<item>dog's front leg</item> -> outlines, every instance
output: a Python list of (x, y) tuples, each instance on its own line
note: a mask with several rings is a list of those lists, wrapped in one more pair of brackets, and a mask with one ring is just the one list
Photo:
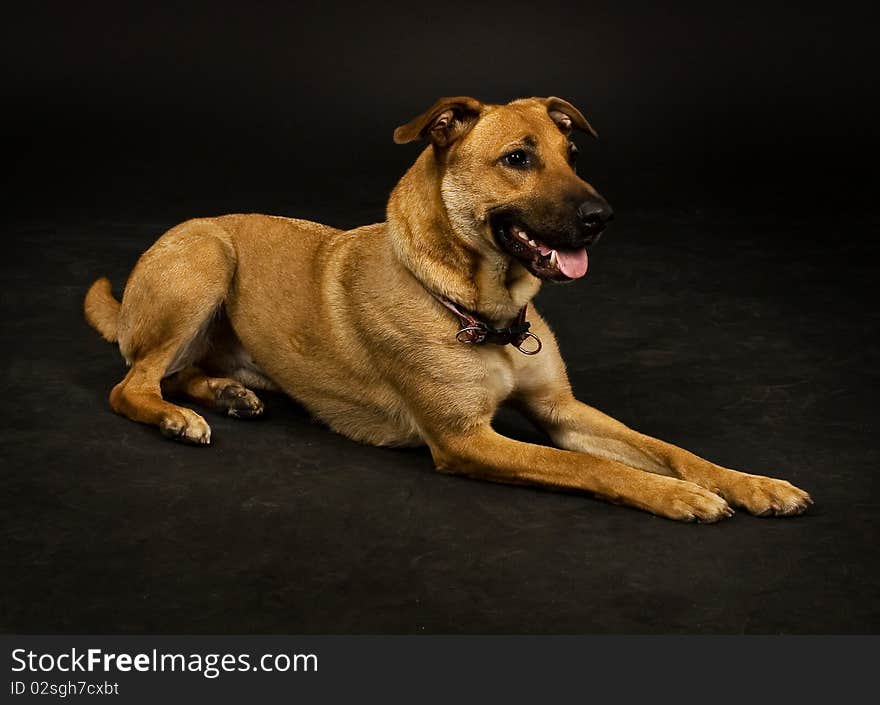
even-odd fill
[(781, 516), (802, 514), (813, 501), (807, 493), (784, 480), (749, 474), (719, 466), (671, 444), (635, 431), (597, 410), (567, 395), (538, 395), (521, 400), (526, 412), (545, 428), (555, 444), (562, 448), (611, 459), (648, 472), (671, 476), (697, 484), (722, 496), (733, 505), (760, 516)]
[(723, 498), (693, 483), (671, 477), (643, 472), (611, 459), (516, 441), (502, 436), (485, 423), (465, 432), (432, 434), (429, 444), (438, 470), (498, 482), (583, 490), (615, 503), (628, 505), (668, 518), (684, 521), (715, 522), (734, 513)]

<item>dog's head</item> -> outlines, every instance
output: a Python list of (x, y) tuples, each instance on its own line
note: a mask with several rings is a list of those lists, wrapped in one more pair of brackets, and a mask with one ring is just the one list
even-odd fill
[(394, 131), (394, 142), (405, 143), (421, 138), (430, 140), (442, 172), (441, 189), (444, 206), (454, 230), (476, 248), (493, 250), (519, 261), (535, 276), (543, 280), (568, 281), (582, 277), (587, 269), (587, 249), (597, 242), (613, 213), (607, 202), (575, 172), (577, 149), (570, 135), (576, 129), (596, 135), (581, 111), (560, 98), (528, 98), (501, 105), (485, 105), (470, 97), (443, 98), (419, 116)]

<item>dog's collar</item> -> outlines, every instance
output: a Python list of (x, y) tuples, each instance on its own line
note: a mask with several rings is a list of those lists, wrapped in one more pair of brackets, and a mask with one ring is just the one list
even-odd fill
[[(513, 324), (506, 328), (495, 328), (480, 320), (471, 313), (461, 308), (450, 299), (432, 292), (436, 299), (444, 306), (455, 314), (462, 326), (456, 335), (456, 339), (461, 343), (479, 345), (488, 343), (500, 345), (512, 345), (525, 355), (536, 355), (542, 348), (542, 343), (538, 336), (529, 331), (530, 323), (526, 320), (527, 304), (522, 307)], [(523, 348), (524, 342), (530, 338), (535, 341), (536, 347), (532, 349)]]

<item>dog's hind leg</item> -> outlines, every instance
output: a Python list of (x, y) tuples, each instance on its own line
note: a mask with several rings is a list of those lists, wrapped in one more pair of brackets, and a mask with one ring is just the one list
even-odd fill
[(187, 442), (203, 444), (210, 443), (211, 431), (206, 421), (194, 411), (165, 401), (162, 396), (162, 380), (188, 368), (204, 354), (212, 323), (226, 296), (235, 268), (235, 253), (224, 230), (210, 220), (186, 222), (167, 232), (139, 260), (128, 281), (119, 314), (118, 337), (121, 352), (131, 366), (129, 373), (110, 393), (110, 403), (114, 411), (136, 421), (158, 426), (164, 435)]
[(133, 364), (132, 368), (126, 376), (110, 393), (110, 404), (114, 411), (135, 421), (157, 426), (165, 436), (190, 443), (205, 444), (211, 443), (211, 428), (200, 415), (187, 408), (175, 405), (164, 400), (161, 394), (160, 379), (168, 359), (160, 354), (146, 357)]
[(239, 381), (225, 377), (211, 377), (198, 367), (191, 366), (162, 381), (163, 394), (182, 394), (207, 407), (224, 413), (235, 418), (256, 418), (262, 415), (264, 408), (259, 398)]

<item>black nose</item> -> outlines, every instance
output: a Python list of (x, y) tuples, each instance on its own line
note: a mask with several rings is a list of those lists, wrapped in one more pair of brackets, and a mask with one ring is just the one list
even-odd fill
[(578, 209), (577, 214), (582, 224), (591, 230), (599, 230), (606, 224), (613, 219), (613, 212), (609, 204), (603, 200), (591, 199), (581, 204)]

